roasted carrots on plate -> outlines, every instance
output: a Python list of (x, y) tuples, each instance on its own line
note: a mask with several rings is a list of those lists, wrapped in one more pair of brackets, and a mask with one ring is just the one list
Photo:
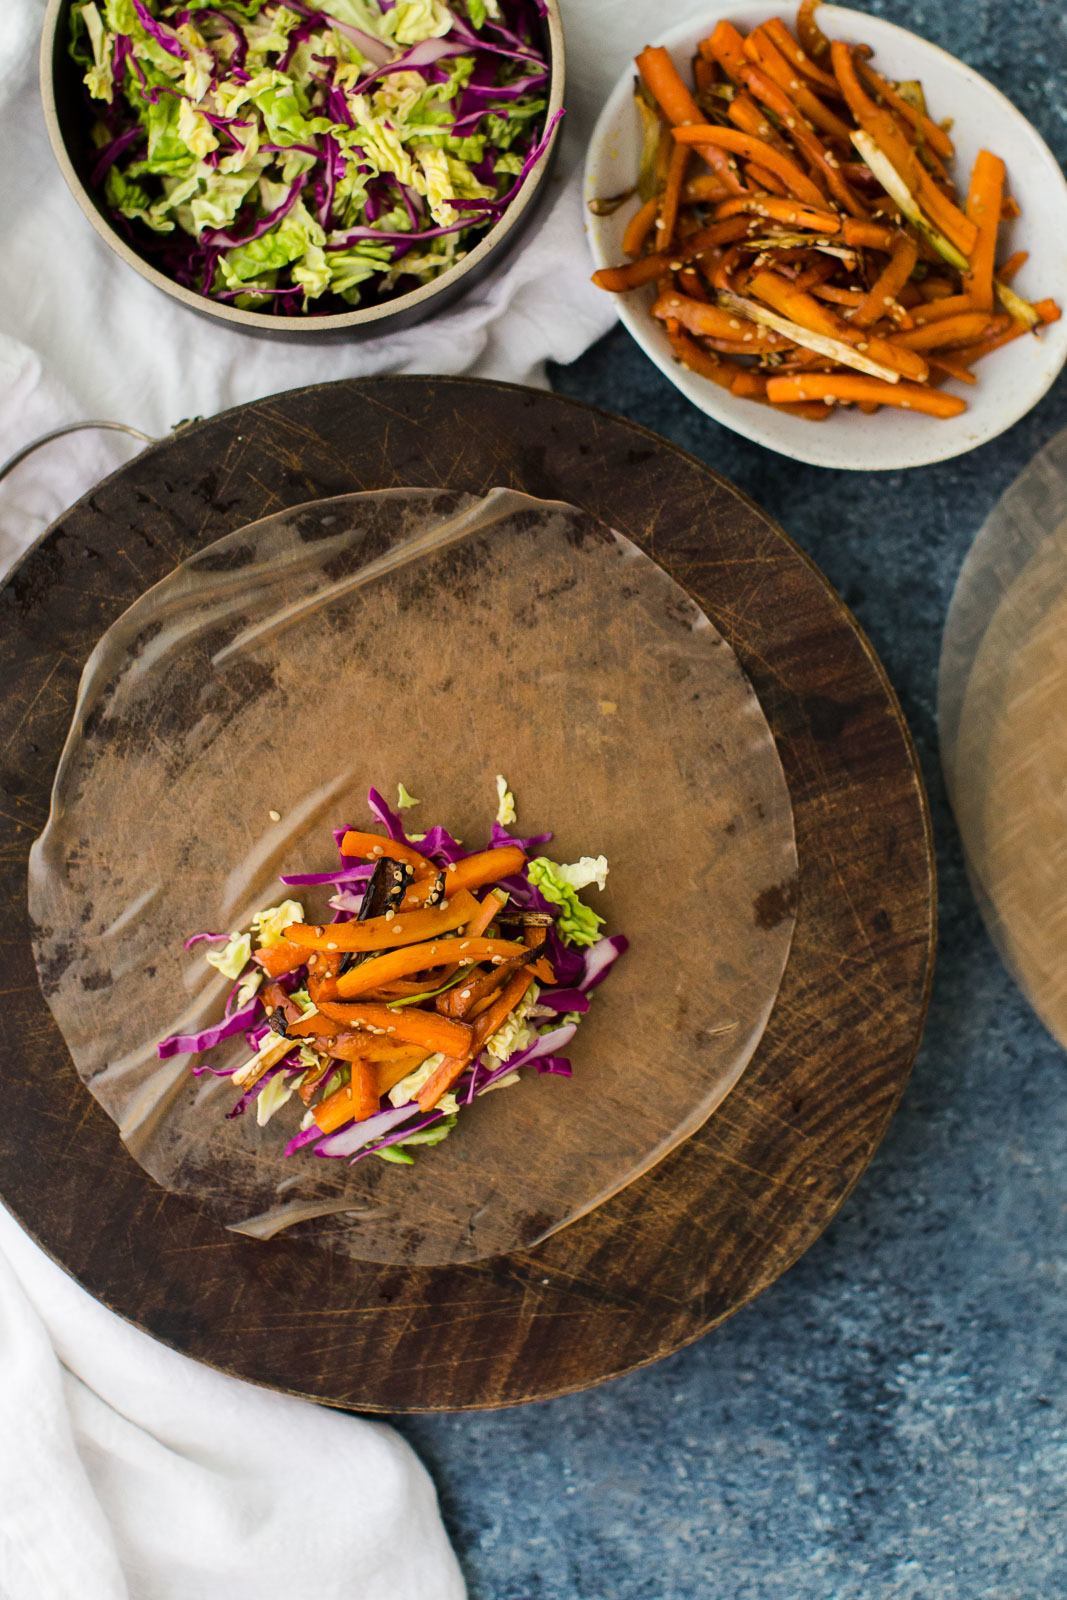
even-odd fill
[(723, 19), (701, 40), (687, 72), (661, 47), (646, 47), (637, 57), (636, 97), (644, 141), (637, 210), (622, 239), (627, 261), (595, 272), (593, 282), (612, 294), (643, 289), (679, 363), (734, 394), (813, 420), (824, 420), (836, 404), (874, 412), (885, 406), (948, 419), (968, 409), (966, 399), (941, 387), (948, 381), (974, 385), (973, 365), (1004, 344), (1060, 318), (1060, 305), (1048, 298), (1030, 304), (1010, 286), (1027, 254), (1001, 250), (1002, 222), (1018, 214), (1003, 160), (993, 151), (981, 149), (965, 187), (958, 193), (951, 174), (955, 152), (949, 124), (939, 122), (917, 82), (894, 82), (878, 70), (870, 49), (825, 37), (817, 21), (817, 0), (802, 0), (793, 31), (779, 18), (744, 32)]

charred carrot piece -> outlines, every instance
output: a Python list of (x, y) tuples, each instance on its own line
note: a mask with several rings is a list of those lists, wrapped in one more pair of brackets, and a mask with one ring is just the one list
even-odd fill
[(756, 194), (732, 197), (719, 203), (715, 209), (716, 218), (726, 218), (740, 214), (750, 214), (783, 222), (791, 227), (805, 229), (827, 235), (837, 234), (841, 227), (841, 219), (836, 213), (811, 208), (789, 200), (770, 195)]
[(840, 91), (835, 78), (817, 65), (794, 38), (787, 26), (781, 19), (773, 18), (763, 25), (765, 31), (791, 66), (805, 78), (822, 90), (839, 98)]
[(340, 854), (356, 859), (374, 861), (384, 858), (402, 862), (412, 867), (417, 875), (435, 876), (438, 870), (431, 862), (412, 847), (382, 835), (356, 830), (348, 830), (342, 837)]
[(830, 400), (844, 402), (868, 402), (895, 407), (944, 418), (956, 416), (967, 409), (966, 402), (959, 398), (920, 384), (901, 383), (893, 384), (859, 374), (812, 373), (802, 375), (771, 378), (768, 384), (768, 397), (775, 402), (791, 402), (811, 400)]
[(457, 937), (406, 946), (371, 958), (341, 975), (337, 981), (339, 994), (344, 1000), (365, 995), (416, 972), (429, 971), (435, 968), (488, 961), (498, 964), (524, 951), (522, 946), (512, 941), (477, 938)]
[(910, 278), (918, 259), (918, 247), (911, 235), (901, 232), (896, 237), (890, 259), (857, 307), (851, 320), (856, 326), (867, 327), (886, 315), (887, 310)]
[(322, 1013), (347, 1029), (364, 1029), (381, 1036), (388, 1042), (419, 1044), (428, 1051), (449, 1054), (461, 1053), (470, 1043), (470, 1031), (465, 1025), (415, 1007), (394, 1010), (381, 1003), (363, 1002), (323, 1002), (320, 1007)]
[(999, 157), (984, 149), (979, 151), (972, 173), (966, 204), (966, 213), (977, 229), (977, 239), (970, 256), (970, 271), (964, 278), (965, 291), (972, 297), (976, 310), (991, 310), (994, 303), (994, 265), (1005, 177), (1005, 165)]
[[(477, 853), (445, 868), (445, 891), (450, 901), (462, 890), (469, 890), (493, 883), (520, 872), (526, 861), (525, 853), (517, 846), (511, 845), (490, 849)], [(402, 912), (420, 904), (432, 890), (432, 884), (416, 883), (411, 886), (402, 905)]]
[(419, 1092), (418, 1103), (421, 1110), (430, 1111), (459, 1078), (487, 1041), (500, 1027), (523, 998), (534, 980), (532, 974), (521, 970), (508, 984), (498, 999), (477, 1020), (471, 1033), (470, 1043), (466, 1051), (442, 1062)]
[(754, 29), (743, 42), (746, 56), (784, 91), (788, 94), (797, 111), (815, 126), (848, 149), (851, 131), (838, 115), (821, 101), (797, 76), (797, 71), (781, 53), (766, 24)]
[(365, 1061), (352, 1061), (350, 1082), (322, 1101), (314, 1110), (315, 1121), (324, 1133), (332, 1132), (350, 1120), (361, 1121), (373, 1115), (379, 1110), (380, 1097), (377, 1085), (377, 1075), (370, 1063)]
[(923, 326), (894, 336), (894, 342), (902, 347), (917, 351), (966, 346), (988, 337), (998, 335), (1010, 326), (1010, 318), (994, 316), (985, 311), (959, 314), (934, 321)]
[(305, 949), (330, 953), (368, 953), (423, 942), (454, 931), (464, 926), (479, 911), (478, 903), (462, 886), (458, 886), (443, 906), (419, 911), (399, 912), (358, 922), (321, 925), (293, 924), (286, 929), (286, 938)]
[(278, 978), (307, 963), (308, 951), (284, 939), (271, 946), (257, 950), (252, 960), (271, 977)]
[(680, 142), (701, 146), (707, 143), (763, 166), (781, 178), (795, 197), (817, 208), (824, 206), (825, 195), (794, 162), (767, 143), (737, 129), (704, 124), (695, 126), (676, 126), (673, 131), (673, 137)]
[[(702, 114), (694, 98), (677, 71), (666, 48), (649, 46), (636, 57), (636, 64), (642, 80), (672, 125), (699, 124), (702, 120)], [(738, 193), (743, 187), (727, 155), (716, 146), (704, 146), (702, 141), (695, 141), (704, 157), (718, 174), (727, 188)]]
[(622, 246), (624, 253), (631, 257), (639, 257), (655, 223), (658, 209), (658, 198), (653, 196), (643, 204), (629, 221), (623, 236)]

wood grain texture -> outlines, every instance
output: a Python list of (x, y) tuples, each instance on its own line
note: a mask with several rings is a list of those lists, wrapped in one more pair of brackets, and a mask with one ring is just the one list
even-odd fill
[[(43, 1246), (94, 1295), (165, 1342), (243, 1377), (343, 1406), (390, 1411), (508, 1404), (571, 1391), (659, 1358), (703, 1333), (767, 1286), (817, 1237), (871, 1158), (907, 1080), (928, 1002), (935, 915), (928, 816), (908, 734), (880, 667), (841, 601), (770, 519), (704, 466), (633, 425), (548, 394), (462, 379), (385, 378), (299, 390), (192, 427), (137, 459), (72, 509), (28, 555), (0, 594), (0, 885), (7, 1020), (0, 1048), (6, 1115), (0, 1124), (0, 1196)], [(29, 945), (25, 892), (27, 850), (46, 819), (52, 772), (68, 726), (81, 667), (96, 638), (137, 595), (196, 549), (254, 518), (310, 498), (389, 485), (451, 486), (478, 494), (500, 483), (585, 506), (650, 552), (701, 604), (743, 660), (774, 730), (793, 799), (801, 868), (794, 947), (775, 1011), (749, 1071), (709, 1123), (637, 1184), (533, 1250), (464, 1266), (409, 1270), (352, 1262), (279, 1239), (266, 1246), (226, 1233), (192, 1203), (159, 1190), (123, 1151), (111, 1123), (80, 1086), (38, 988)]]

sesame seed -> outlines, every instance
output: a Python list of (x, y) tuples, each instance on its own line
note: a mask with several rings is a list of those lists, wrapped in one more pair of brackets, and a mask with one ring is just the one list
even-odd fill
[(731, 318), (729, 324), (732, 329), (740, 329), (742, 325), (740, 321), (735, 318)]
[(859, 341), (856, 348), (860, 351), (867, 351), (869, 348), (869, 343), (866, 341)]
[(465, 940), (460, 942), (459, 946), (460, 950), (464, 950), (469, 948), (470, 942), (469, 940)]
[(888, 295), (883, 297), (883, 303), (887, 306), (892, 306), (894, 302), (893, 301), (893, 297)]
[(332, 941), (327, 941), (327, 949), (331, 951), (336, 951), (338, 947), (337, 943)]
[(372, 850), (372, 854), (376, 856), (380, 856), (384, 855), (384, 848), (381, 846), (375, 845)]
[[(395, 917), (395, 911), (393, 908), (389, 908), (385, 913), (385, 920), (392, 921)], [(396, 931), (400, 931), (398, 926)]]
[(274, 809), (271, 809), (268, 814), (271, 821), (278, 822), (281, 820), (281, 813)]
[(901, 402), (902, 409), (911, 409), (911, 403), (905, 400)]
[(459, 998), (462, 1000), (466, 1000), (470, 998), (471, 990), (468, 988), (461, 991)]
[(743, 342), (751, 342), (755, 336), (751, 332), (743, 334)]

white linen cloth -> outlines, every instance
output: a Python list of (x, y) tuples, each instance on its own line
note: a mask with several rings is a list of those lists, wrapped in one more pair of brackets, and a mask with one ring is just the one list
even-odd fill
[[(341, 1600), (454, 1600), (465, 1588), (439, 1519), (432, 1485), (410, 1451), (391, 1429), (276, 1395), (213, 1372), (155, 1343), (90, 1299), (0, 1209), (0, 1600)], [(172, 303), (118, 261), (84, 220), (50, 156), (36, 85), (36, 55), (45, 0), (0, 0), (0, 460), (52, 427), (89, 418), (117, 419), (159, 436), (181, 421), (304, 384), (376, 372), (469, 372), (516, 381), (543, 382), (544, 360), (574, 360), (614, 320), (611, 302), (589, 286), (579, 168), (597, 108), (629, 57), (662, 25), (663, 11), (648, 0), (565, 0), (569, 84), (563, 145), (549, 193), (529, 235), (506, 266), (441, 319), (370, 343), (284, 344), (226, 331)], [(64, 508), (134, 451), (120, 435), (84, 434), (57, 442), (23, 463), (0, 488), (0, 575)], [(326, 1521), (326, 1484), (338, 1484), (345, 1515)]]

